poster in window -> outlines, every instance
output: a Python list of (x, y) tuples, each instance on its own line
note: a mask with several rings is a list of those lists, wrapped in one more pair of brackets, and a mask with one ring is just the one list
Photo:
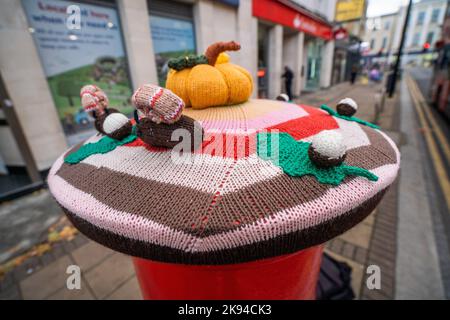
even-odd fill
[[(22, 2), (28, 20), (30, 33), (34, 39), (53, 98), (69, 144), (74, 144), (92, 134), (93, 128), (93, 119), (83, 111), (79, 95), (80, 89), (83, 85), (92, 83), (103, 89), (109, 97), (111, 107), (116, 108), (127, 114), (132, 112), (132, 107), (130, 103), (131, 87), (127, 71), (127, 65), (117, 11), (113, 8), (69, 1), (49, 0), (30, 1), (24, 0)], [(70, 5), (77, 5), (80, 9), (80, 29), (69, 29), (66, 24), (68, 16), (65, 9)]]
[(168, 68), (167, 63), (170, 58), (177, 57), (184, 55), (195, 54), (196, 50), (195, 46), (194, 27), (192, 21), (171, 18), (154, 15), (150, 15), (150, 26), (158, 76), (159, 85), (164, 86), (165, 84)]

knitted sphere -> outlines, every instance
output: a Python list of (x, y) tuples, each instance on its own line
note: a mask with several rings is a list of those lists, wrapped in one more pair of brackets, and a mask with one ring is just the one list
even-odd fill
[(288, 95), (284, 93), (283, 93), (279, 95), (278, 95), (276, 99), (277, 100), (282, 101), (289, 102), (289, 100), (290, 100)]
[(107, 135), (115, 139), (121, 139), (127, 136), (131, 133), (132, 125), (128, 118), (124, 115), (120, 113), (110, 113), (104, 120), (103, 125), (102, 123), (103, 132)]
[(338, 113), (341, 115), (346, 116), (353, 116), (356, 112), (358, 107), (356, 102), (353, 99), (349, 98), (345, 98), (338, 102), (336, 109)]
[(184, 107), (184, 103), (182, 99), (169, 90), (152, 84), (145, 84), (136, 90), (132, 97), (132, 103), (136, 108), (140, 117), (146, 117), (156, 123), (162, 123), (171, 124), (179, 120), (182, 114)]
[(335, 131), (329, 130), (324, 130), (315, 136), (312, 140), (310, 147), (308, 151), (311, 159), (317, 166), (322, 167), (326, 167), (338, 165), (344, 161), (346, 153), (346, 147), (344, 143), (343, 138), (341, 134)]

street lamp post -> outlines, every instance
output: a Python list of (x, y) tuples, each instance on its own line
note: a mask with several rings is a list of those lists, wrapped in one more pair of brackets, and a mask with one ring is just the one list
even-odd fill
[(410, 0), (407, 9), (404, 24), (403, 26), (402, 35), (400, 43), (396, 61), (393, 72), (391, 81), (388, 89), (389, 97), (392, 97), (395, 91), (396, 82), (398, 74), (399, 69), (401, 65), (401, 58), (404, 44), (406, 36), (406, 32), (411, 9), (412, 7), (412, 0)]

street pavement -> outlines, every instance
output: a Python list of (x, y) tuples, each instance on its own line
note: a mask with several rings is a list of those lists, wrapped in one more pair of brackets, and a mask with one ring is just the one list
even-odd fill
[[(295, 102), (319, 107), (322, 103), (333, 107), (341, 98), (350, 97), (356, 100), (359, 106), (357, 116), (371, 122), (376, 122), (399, 146), (403, 155), (400, 177), (389, 190), (376, 210), (359, 225), (326, 244), (326, 251), (333, 257), (348, 264), (352, 269), (352, 286), (358, 299), (388, 299), (403, 298), (424, 299), (449, 297), (448, 262), (442, 255), (448, 256), (446, 225), (450, 222), (442, 218), (442, 211), (446, 209), (444, 200), (431, 194), (427, 184), (432, 183), (436, 189), (439, 184), (428, 181), (433, 168), (433, 162), (427, 156), (425, 144), (409, 93), (409, 88), (404, 78), (398, 87), (400, 91), (394, 97), (385, 100), (384, 107), (380, 107), (382, 85), (368, 82), (364, 79), (356, 84), (342, 83), (325, 90), (303, 95)], [(0, 299), (141, 299), (139, 286), (129, 257), (112, 251), (91, 241), (82, 235), (78, 234), (52, 243), (42, 252), (37, 250), (26, 259), (9, 268), (0, 281)], [(82, 274), (81, 290), (70, 290), (66, 289), (67, 267), (74, 264), (80, 266)], [(367, 268), (372, 264), (381, 268), (381, 289), (371, 290), (366, 286)], [(16, 201), (0, 206), (0, 219), (6, 211), (17, 210), (18, 217), (24, 217), (23, 224), (28, 218), (23, 212), (28, 208), (15, 205)], [(41, 200), (41, 207), (53, 208), (54, 202), (48, 195), (48, 190), (29, 196)], [(62, 213), (56, 210), (60, 225), (69, 227), (70, 223), (64, 219)], [(15, 232), (15, 228), (7, 226), (0, 220), (1, 227), (11, 233)], [(19, 234), (16, 240), (19, 244), (23, 234)], [(8, 246), (14, 246), (12, 239)], [(429, 201), (439, 201), (438, 205)], [(46, 230), (40, 227), (41, 234)]]

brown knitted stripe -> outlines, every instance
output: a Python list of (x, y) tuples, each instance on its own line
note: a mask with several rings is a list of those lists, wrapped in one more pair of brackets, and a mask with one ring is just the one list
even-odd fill
[(207, 209), (213, 198), (212, 194), (177, 185), (167, 184), (114, 171), (104, 167), (98, 168), (94, 166), (82, 163), (72, 165), (64, 163), (56, 174), (65, 180), (74, 187), (91, 195), (99, 201), (116, 210), (132, 213), (152, 220), (156, 222), (187, 233), (196, 234), (197, 230), (191, 225), (196, 221), (201, 221), (202, 215)]
[(375, 209), (387, 189), (384, 189), (361, 205), (331, 220), (307, 229), (297, 231), (267, 240), (239, 247), (217, 251), (191, 253), (165, 246), (161, 246), (142, 241), (127, 238), (97, 227), (82, 219), (63, 208), (70, 220), (80, 231), (93, 240), (115, 250), (126, 254), (156, 261), (185, 264), (210, 265), (217, 265), (247, 262), (292, 253), (316, 245), (321, 244), (343, 233), (360, 222)]
[(376, 130), (373, 129), (363, 125), (360, 125), (361, 128), (366, 134), (374, 148), (378, 151), (384, 155), (392, 161), (391, 163), (396, 163), (397, 159), (397, 155), (395, 150), (393, 149), (391, 145), (381, 133)]

